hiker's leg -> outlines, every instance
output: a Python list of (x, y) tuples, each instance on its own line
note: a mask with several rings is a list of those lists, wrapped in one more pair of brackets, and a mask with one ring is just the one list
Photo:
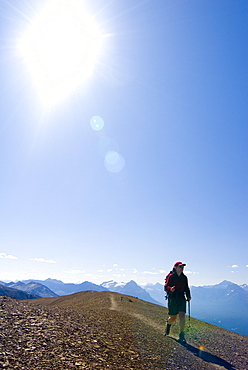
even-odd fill
[(180, 332), (184, 332), (185, 324), (185, 312), (179, 312), (179, 320)]
[(168, 317), (167, 323), (165, 335), (169, 335), (171, 326), (172, 324), (176, 319), (178, 312), (177, 306), (176, 304), (176, 300), (172, 298), (169, 298), (168, 303), (169, 315), (169, 319)]
[(166, 332), (165, 330), (165, 335), (169, 335), (170, 333), (171, 324), (176, 320), (177, 315), (170, 315), (170, 316), (167, 321)]
[(177, 316), (178, 315), (170, 315), (170, 316), (167, 321), (168, 324), (170, 325), (176, 320)]

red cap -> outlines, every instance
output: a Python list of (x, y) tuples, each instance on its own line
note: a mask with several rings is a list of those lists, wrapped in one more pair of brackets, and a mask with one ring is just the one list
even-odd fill
[(174, 265), (174, 267), (182, 266), (186, 266), (186, 264), (179, 261), (180, 262), (176, 262)]

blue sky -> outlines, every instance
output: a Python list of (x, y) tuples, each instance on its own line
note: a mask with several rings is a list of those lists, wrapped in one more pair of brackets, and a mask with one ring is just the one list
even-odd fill
[[(44, 99), (55, 98), (58, 91), (48, 88), (42, 99), (37, 83), (30, 70), (30, 65), (19, 51), (24, 35), (31, 29), (32, 36), (43, 32), (33, 30), (46, 3), (42, 1), (25, 2), (5, 0), (0, 2), (0, 78), (1, 84), (0, 115), (0, 280), (57, 278), (67, 282), (81, 282), (87, 280), (98, 283), (108, 280), (163, 283), (165, 275), (175, 262), (181, 260), (187, 263), (186, 272), (192, 285), (214, 284), (226, 279), (240, 284), (248, 283), (247, 224), (248, 195), (247, 166), (248, 151), (247, 144), (247, 73), (248, 9), (247, 2), (238, 0), (144, 1), (118, 0), (72, 1), (81, 4), (99, 32), (101, 43), (91, 71), (82, 81), (76, 74), (77, 85), (57, 100), (44, 103)], [(61, 61), (55, 63), (55, 74), (70, 51), (66, 50), (71, 41), (68, 24), (68, 35), (63, 32)], [(47, 64), (51, 63), (56, 56), (50, 50)], [(55, 10), (49, 18), (53, 21), (59, 11)], [(39, 78), (43, 81), (42, 71), (38, 71)], [(79, 42), (78, 49), (84, 48)]]

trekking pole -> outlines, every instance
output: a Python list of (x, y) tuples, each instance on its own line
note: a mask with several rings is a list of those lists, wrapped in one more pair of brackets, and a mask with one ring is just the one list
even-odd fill
[(189, 328), (190, 326), (190, 302), (188, 299), (188, 310), (189, 324)]

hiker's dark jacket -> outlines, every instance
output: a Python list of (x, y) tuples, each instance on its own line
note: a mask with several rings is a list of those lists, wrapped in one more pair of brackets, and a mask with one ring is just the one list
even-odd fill
[[(183, 298), (185, 293), (187, 298), (187, 299), (191, 298), (190, 291), (188, 284), (188, 280), (186, 276), (182, 273), (180, 276), (175, 272), (172, 271), (168, 276), (166, 279), (165, 288), (165, 290), (170, 298)], [(171, 289), (174, 285), (175, 287), (175, 291), (173, 292), (172, 293)]]

